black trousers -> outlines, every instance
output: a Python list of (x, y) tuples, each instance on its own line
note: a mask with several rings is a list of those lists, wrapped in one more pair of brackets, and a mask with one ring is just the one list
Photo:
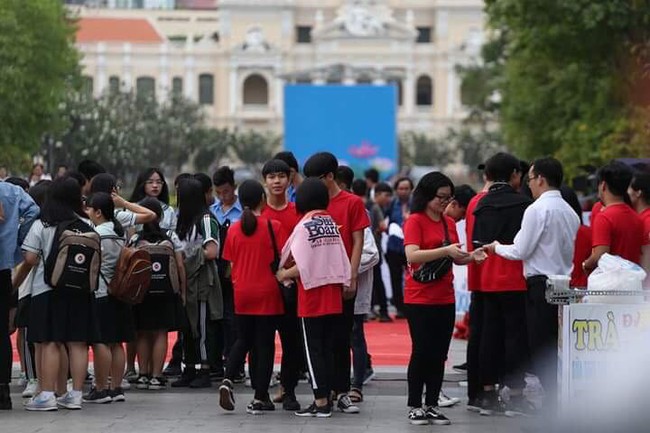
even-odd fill
[(275, 332), (277, 325), (278, 316), (235, 315), (235, 320), (237, 331), (237, 338), (231, 350), (226, 365), (225, 378), (232, 380), (239, 374), (240, 368), (248, 352), (256, 354), (250, 360), (251, 383), (255, 391), (255, 399), (265, 401), (269, 399), (268, 389), (273, 371), (275, 348)]
[(450, 344), (455, 321), (455, 305), (429, 305), (407, 304), (404, 306), (409, 328), (412, 344), (411, 355), (407, 371), (408, 389), (408, 407), (421, 407), (423, 392), (426, 386), (425, 405), (437, 407), (439, 395), (444, 377), (444, 367)]
[(315, 399), (329, 398), (332, 387), (333, 380), (332, 376), (334, 359), (334, 338), (337, 324), (340, 320), (340, 315), (329, 315), (317, 317), (300, 319), (302, 337), (307, 365), (311, 380), (311, 384)]
[(403, 283), (406, 260), (404, 253), (394, 252), (388, 251), (385, 256), (389, 268), (392, 290), (392, 303), (400, 313), (403, 309)]
[(335, 316), (338, 318), (334, 321), (333, 362), (331, 365), (332, 371), (332, 389), (338, 394), (348, 393), (350, 389), (351, 367), (351, 338), (354, 321), (354, 300), (343, 300), (343, 314)]
[(376, 305), (379, 306), (379, 311), (381, 315), (387, 315), (388, 313), (387, 300), (386, 291), (382, 276), (381, 269), (381, 262), (373, 267), (373, 285), (372, 306)]
[(480, 381), (482, 386), (494, 385), (500, 383), (514, 389), (523, 389), (525, 385), (524, 377), (528, 360), (528, 347), (526, 327), (526, 292), (483, 292), (483, 330), (480, 345)]
[(217, 339), (216, 335), (220, 327), (219, 321), (211, 320), (209, 306), (207, 302), (199, 302), (198, 336), (194, 337), (188, 321), (183, 334), (183, 349), (185, 358), (184, 362), (186, 366), (193, 366), (197, 364), (212, 365), (216, 362), (217, 350), (214, 344)]
[(0, 270), (0, 385), (11, 383), (12, 355), (12, 348), (9, 333), (9, 311), (11, 307), (11, 296), (12, 286), (10, 269)]
[(288, 306), (286, 313), (278, 318), (278, 332), (281, 340), (282, 352), (280, 380), (286, 394), (293, 394), (298, 383), (299, 371), (304, 362), (304, 354), (301, 346), (300, 327), (296, 309), (297, 308)]
[(482, 385), (480, 381), (480, 350), (483, 328), (483, 294), (479, 291), (473, 291), (471, 294), (471, 301), (469, 311), (469, 335), (467, 347), (467, 367), (468, 389), (468, 399), (473, 400), (480, 398), (482, 391)]
[(557, 399), (557, 369), (558, 359), (557, 355), (558, 333), (558, 307), (547, 302), (545, 297), (547, 276), (534, 276), (527, 279), (526, 309), (528, 330), (528, 342), (530, 349), (533, 371), (538, 377), (545, 390), (546, 398), (550, 405)]

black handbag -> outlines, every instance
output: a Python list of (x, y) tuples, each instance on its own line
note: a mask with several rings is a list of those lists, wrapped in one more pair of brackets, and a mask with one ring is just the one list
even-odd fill
[[(284, 282), (278, 282), (279, 289), (285, 306), (285, 312), (296, 309), (297, 301), (297, 284), (294, 282), (287, 286)], [(279, 271), (280, 257), (274, 232), (272, 227), (271, 220), (268, 220), (268, 228), (274, 253), (274, 259), (271, 265), (271, 269), (274, 275)]]
[[(453, 261), (451, 257), (447, 256), (442, 258), (427, 262), (414, 271), (413, 271), (409, 262), (409, 271), (414, 280), (420, 283), (426, 283), (441, 279), (452, 269)], [(442, 244), (442, 247), (451, 245), (447, 224), (444, 215), (441, 215), (445, 235), (445, 239)]]

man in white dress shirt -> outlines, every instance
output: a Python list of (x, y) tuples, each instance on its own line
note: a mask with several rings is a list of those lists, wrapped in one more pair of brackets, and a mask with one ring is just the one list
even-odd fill
[(527, 286), (527, 301), (526, 308), (529, 344), (534, 371), (538, 376), (546, 391), (547, 401), (552, 408), (557, 392), (557, 342), (558, 326), (557, 307), (546, 302), (545, 296), (547, 276), (552, 275), (571, 275), (575, 241), (580, 222), (575, 212), (563, 199), (559, 190), (563, 180), (563, 169), (559, 160), (549, 157), (536, 160), (529, 170), (528, 183), (533, 196), (536, 200), (524, 213), (521, 229), (516, 236), (512, 245), (501, 245), (496, 242), (488, 246), (489, 251), (510, 260), (523, 260)]

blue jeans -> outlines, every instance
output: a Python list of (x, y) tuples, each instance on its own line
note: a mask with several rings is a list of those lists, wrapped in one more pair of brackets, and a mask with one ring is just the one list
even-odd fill
[(368, 364), (368, 355), (367, 346), (364, 329), (364, 324), (365, 314), (360, 315), (355, 315), (352, 333), (351, 343), (353, 355), (353, 377), (352, 386), (355, 388), (362, 389), (364, 378)]

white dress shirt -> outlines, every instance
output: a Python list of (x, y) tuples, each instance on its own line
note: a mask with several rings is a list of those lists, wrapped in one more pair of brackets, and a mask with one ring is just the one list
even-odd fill
[(524, 214), (520, 231), (516, 235), (513, 245), (497, 245), (495, 251), (498, 255), (511, 260), (522, 260), (524, 264), (524, 276), (529, 277), (537, 275), (570, 275), (572, 271), (575, 241), (580, 224), (579, 218), (575, 212), (563, 199), (560, 192), (555, 189), (544, 193), (532, 204), (527, 208)]

